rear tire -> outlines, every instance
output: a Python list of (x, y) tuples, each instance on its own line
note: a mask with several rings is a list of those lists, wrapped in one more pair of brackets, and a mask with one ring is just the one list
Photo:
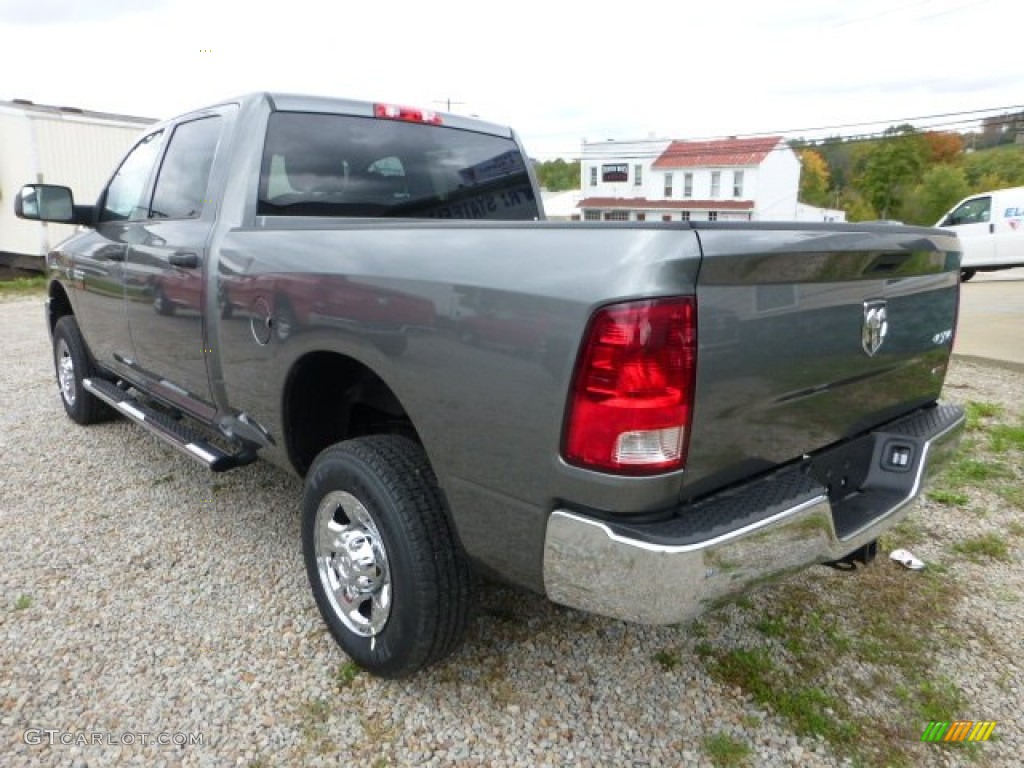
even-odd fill
[(84, 379), (98, 377), (100, 372), (89, 353), (74, 316), (68, 315), (58, 319), (53, 332), (53, 345), (55, 370), (63, 404), (67, 414), (72, 420), (81, 425), (87, 425), (111, 419), (114, 413), (106, 404), (85, 390), (82, 383)]
[(461, 644), (467, 625), (472, 600), (471, 571), (453, 530), (440, 489), (421, 446), (397, 435), (374, 435), (338, 443), (321, 452), (307, 474), (302, 511), (302, 541), (307, 574), (319, 610), (339, 645), (357, 664), (376, 675), (387, 678), (406, 677), (446, 657)]

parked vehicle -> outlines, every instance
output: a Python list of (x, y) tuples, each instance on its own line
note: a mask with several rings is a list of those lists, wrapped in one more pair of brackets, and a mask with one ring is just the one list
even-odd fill
[(988, 192), (966, 198), (959, 203), (935, 225), (954, 231), (960, 239), (962, 251), (961, 272), (963, 281), (969, 280), (979, 271), (991, 271), (1024, 266), (1024, 186)]
[(302, 545), (312, 592), (327, 624), (347, 654), (377, 675), (405, 676), (448, 655), (461, 640), (471, 615), (474, 571), (524, 587), (568, 606), (638, 622), (673, 623), (689, 618), (720, 597), (808, 564), (873, 556), (876, 537), (905, 516), (928, 474), (949, 455), (964, 425), (962, 410), (938, 403), (955, 332), (960, 269), (957, 238), (937, 229), (869, 224), (544, 222), (533, 172), (513, 131), (481, 121), (382, 104), (256, 93), (154, 125), (127, 155), (94, 206), (78, 206), (68, 188), (29, 184), (14, 201), (19, 216), (85, 227), (49, 254), (47, 317), (61, 398), (69, 418), (83, 425), (120, 413), (216, 472), (264, 458), (304, 478)]

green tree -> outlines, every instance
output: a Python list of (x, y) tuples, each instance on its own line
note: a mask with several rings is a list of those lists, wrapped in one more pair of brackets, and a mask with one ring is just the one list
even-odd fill
[(885, 137), (879, 141), (858, 146), (854, 155), (854, 187), (862, 195), (881, 218), (890, 218), (900, 215), (900, 205), (903, 198), (919, 180), (927, 165), (929, 153), (928, 147), (921, 134), (908, 124), (887, 129)]
[(580, 161), (567, 162), (561, 158), (550, 161), (535, 162), (535, 169), (541, 186), (551, 191), (562, 191), (580, 188)]
[(1013, 145), (974, 152), (964, 156), (963, 167), (972, 192), (979, 192), (1004, 187), (1024, 185), (1024, 146)]
[(830, 171), (832, 190), (839, 190), (847, 188), (851, 182), (851, 170), (853, 162), (854, 149), (857, 145), (855, 141), (846, 140), (838, 136), (827, 138), (813, 148), (823, 156)]
[(830, 191), (830, 172), (824, 157), (814, 149), (802, 149), (798, 153), (801, 163), (801, 172), (799, 190), (799, 198), (802, 202), (815, 206), (828, 207), (831, 198)]
[(928, 225), (934, 225), (941, 216), (960, 200), (970, 194), (967, 178), (962, 168), (946, 164), (940, 164), (932, 167), (923, 174), (921, 181), (902, 203), (903, 219), (909, 223)]
[(851, 188), (847, 188), (841, 192), (839, 203), (839, 207), (847, 213), (847, 220), (852, 222), (873, 220), (878, 218), (878, 214), (869, 201), (865, 198), (855, 189)]

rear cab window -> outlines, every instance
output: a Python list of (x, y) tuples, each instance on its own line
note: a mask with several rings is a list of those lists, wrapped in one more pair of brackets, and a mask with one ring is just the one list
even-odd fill
[(321, 216), (533, 220), (540, 214), (524, 159), (513, 139), (459, 128), (364, 117), (296, 112), (274, 112), (270, 117), (261, 168), (257, 213), (266, 216)]

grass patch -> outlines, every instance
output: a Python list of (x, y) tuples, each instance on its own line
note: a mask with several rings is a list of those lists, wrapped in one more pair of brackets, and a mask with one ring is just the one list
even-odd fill
[(900, 521), (897, 525), (885, 534), (880, 542), (880, 550), (889, 550), (896, 547), (910, 547), (918, 545), (926, 541), (929, 537), (926, 530), (918, 521), (916, 517), (910, 516)]
[(1012, 535), (1018, 537), (1024, 537), (1024, 523), (1016, 521), (1011, 521), (1007, 527), (1007, 531)]
[(943, 721), (949, 719), (949, 713), (966, 711), (968, 703), (963, 694), (952, 681), (945, 677), (941, 677), (933, 680), (926, 680), (920, 683), (915, 692), (919, 705), (919, 711), (924, 721)]
[[(844, 579), (831, 580), (826, 591), (813, 590), (796, 583), (782, 583), (756, 600), (754, 610), (738, 617), (723, 611), (704, 619), (716, 630), (729, 623), (746, 622), (764, 639), (757, 647), (720, 648), (704, 640), (696, 646), (696, 655), (715, 680), (738, 688), (783, 719), (800, 737), (824, 739), (837, 752), (848, 756), (854, 765), (912, 766), (920, 763), (918, 723), (930, 720), (952, 720), (962, 716), (967, 703), (953, 682), (935, 670), (934, 655), (965, 641), (952, 614), (964, 591), (937, 567), (911, 574), (882, 559)], [(881, 726), (877, 717), (852, 706), (855, 697), (875, 700), (882, 695), (887, 715)], [(921, 534), (918, 525), (903, 526), (901, 542)], [(850, 673), (835, 674), (837, 667)]]
[(341, 664), (338, 669), (335, 676), (335, 680), (339, 688), (346, 688), (352, 685), (361, 672), (361, 668), (354, 662), (350, 660)]
[(965, 404), (964, 408), (966, 416), (968, 429), (974, 429), (979, 427), (986, 421), (997, 417), (1001, 415), (1003, 411), (1002, 407), (996, 404), (976, 401), (970, 401)]
[(47, 283), (47, 277), (42, 275), (27, 277), (18, 277), (11, 280), (0, 280), (0, 296), (7, 297), (19, 297), (45, 294)]
[(980, 485), (998, 480), (1012, 478), (1012, 473), (1006, 465), (998, 461), (986, 461), (970, 458), (966, 454), (962, 454), (949, 465), (944, 475), (949, 484), (954, 488), (960, 488)]
[(1016, 485), (1011, 485), (1007, 484), (997, 488), (996, 493), (1007, 502), (1018, 509), (1024, 511), (1024, 487)]
[(671, 671), (677, 668), (681, 665), (682, 661), (681, 657), (678, 651), (674, 650), (663, 650), (655, 653), (652, 658), (664, 671)]
[(703, 739), (702, 746), (714, 766), (721, 768), (729, 768), (744, 764), (751, 753), (751, 749), (743, 742), (724, 732), (718, 732), (707, 736)]
[(966, 505), (969, 500), (969, 496), (961, 491), (948, 490), (939, 488), (929, 491), (927, 494), (928, 499), (937, 503), (947, 506), (953, 506), (958, 507)]
[(1018, 425), (997, 424), (989, 429), (990, 446), (995, 453), (1005, 453), (1011, 451), (1024, 451), (1024, 426)]
[(757, 630), (768, 637), (780, 637), (784, 635), (786, 626), (785, 622), (781, 618), (772, 616), (773, 617), (767, 617), (761, 620), (755, 625)]
[(1008, 546), (1005, 540), (999, 533), (986, 533), (957, 542), (952, 547), (953, 551), (966, 557), (974, 562), (979, 562), (985, 559), (993, 559), (1005, 561), (1010, 559)]
[(32, 598), (28, 595), (22, 594), (15, 600), (14, 609), (19, 611), (28, 609), (32, 604)]

